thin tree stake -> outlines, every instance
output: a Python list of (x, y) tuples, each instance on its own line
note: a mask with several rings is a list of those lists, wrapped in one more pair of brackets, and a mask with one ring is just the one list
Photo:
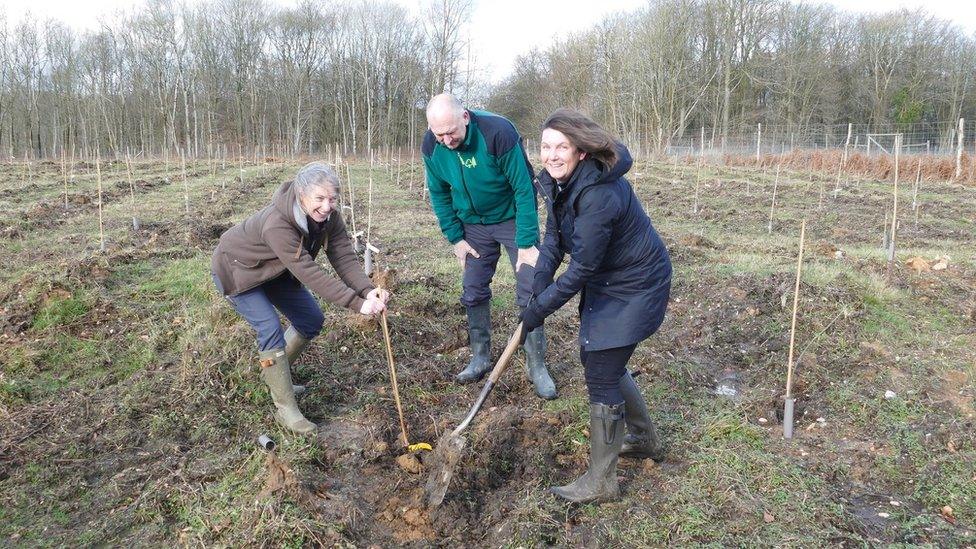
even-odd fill
[(356, 227), (355, 202), (354, 184), (349, 163), (345, 162), (345, 168), (348, 188), (349, 198), (350, 215), (349, 220), (355, 240), (357, 234)]
[(189, 214), (189, 200), (187, 180), (186, 171), (185, 152), (182, 148), (180, 149), (181, 163), (182, 179), (184, 194), (185, 213)]
[(791, 399), (792, 395), (793, 361), (795, 336), (798, 305), (804, 248), (805, 230), (805, 225), (806, 219), (804, 218), (801, 222), (800, 240), (794, 293), (790, 337), (790, 342), (788, 354), (788, 372), (786, 390), (786, 397)]
[[(843, 159), (838, 165), (837, 175), (836, 177), (835, 188), (833, 192), (833, 199), (836, 200), (840, 189), (841, 175), (842, 170), (843, 166)], [(845, 153), (846, 156), (846, 150)]]
[(369, 172), (368, 187), (367, 212), (366, 243), (369, 243), (371, 236), (372, 204), (373, 192), (373, 165), (371, 160)]
[(381, 311), (381, 325), (386, 346), (386, 350), (395, 402), (399, 418), (403, 444), (405, 446), (409, 446), (409, 440), (406, 429), (398, 388), (398, 384), (394, 360), (392, 352), (391, 338), (389, 333), (386, 310)]
[(66, 153), (63, 147), (61, 153), (61, 161), (62, 173), (64, 185), (64, 206), (66, 210), (68, 206), (68, 173), (66, 163)]
[(913, 210), (916, 210), (918, 206), (917, 200), (920, 183), (921, 171), (921, 158), (919, 158), (918, 162), (916, 178), (913, 190), (912, 207)]
[(789, 347), (786, 392), (784, 399), (783, 422), (783, 435), (785, 439), (792, 439), (793, 435), (795, 400), (792, 396), (796, 323), (798, 307), (804, 245), (806, 219), (804, 218), (801, 223), (800, 240), (797, 264), (797, 270), (790, 334), (790, 343)]
[(775, 207), (778, 184), (782, 162), (777, 166), (776, 174), (774, 181), (774, 186), (767, 227), (767, 233), (771, 235), (772, 229), (773, 219), (773, 215)]
[(693, 213), (696, 214), (699, 212), (699, 199), (701, 179), (701, 175), (702, 163), (700, 158), (699, 160), (696, 181), (694, 203), (693, 209)]
[(104, 234), (103, 219), (102, 194), (102, 184), (100, 168), (100, 157), (96, 152), (96, 172), (98, 196), (98, 211), (99, 221), (100, 243), (100, 250), (104, 252), (106, 249)]
[(895, 259), (898, 202), (899, 157), (901, 142), (901, 136), (900, 134), (895, 137), (895, 157), (893, 195), (893, 208), (890, 233), (887, 271), (886, 275), (890, 283)]
[(126, 169), (130, 190), (130, 194), (132, 213), (132, 222), (133, 230), (138, 231), (140, 228), (140, 223), (136, 215), (136, 203), (134, 195), (134, 186), (133, 175), (131, 165), (131, 157), (129, 152), (127, 150), (126, 161)]
[(243, 154), (242, 145), (243, 144), (239, 143), (239, 159), (240, 179), (243, 187), (244, 181), (244, 161)]

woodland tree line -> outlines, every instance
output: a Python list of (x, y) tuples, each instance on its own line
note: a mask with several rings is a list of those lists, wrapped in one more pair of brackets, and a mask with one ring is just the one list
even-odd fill
[(976, 38), (950, 23), (920, 11), (858, 16), (829, 7), (778, 0), (651, 0), (643, 9), (597, 21), (588, 31), (563, 36), (547, 50), (529, 52), (518, 58), (511, 76), (490, 86), (468, 57), (466, 38), (474, 0), (429, 0), (417, 16), (395, 2), (330, 2), (306, 0), (289, 9), (261, 0), (223, 0), (187, 5), (170, 0), (151, 0), (93, 31), (75, 32), (63, 21), (28, 18), (0, 23), (0, 154), (17, 158), (41, 158), (72, 154), (135, 154), (186, 153), (199, 156), (257, 151), (290, 153), (321, 152), (336, 144), (345, 152), (362, 152), (380, 146), (415, 147), (425, 125), (423, 109), (428, 97), (442, 90), (452, 91), (471, 105), (484, 106), (509, 117), (531, 138), (545, 116), (559, 105), (584, 109), (622, 135), (653, 149), (698, 135), (706, 127), (712, 141), (754, 131), (758, 122), (785, 135), (843, 134), (850, 122), (879, 128), (930, 127), (931, 139), (945, 147), (954, 137), (957, 118), (976, 116), (973, 80), (976, 69)]

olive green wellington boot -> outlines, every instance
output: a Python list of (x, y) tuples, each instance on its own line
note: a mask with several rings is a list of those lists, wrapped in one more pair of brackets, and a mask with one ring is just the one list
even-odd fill
[[(289, 326), (285, 332), (284, 336), (286, 343), (285, 351), (287, 356), (289, 365), (295, 365), (297, 359), (308, 346), (310, 341), (302, 336), (293, 326)], [(296, 396), (300, 396), (306, 392), (306, 387), (303, 385), (293, 384), (293, 391)]]
[(550, 488), (551, 492), (561, 498), (578, 503), (601, 502), (619, 500), (619, 488), (616, 472), (616, 467), (625, 432), (624, 418), (625, 414), (625, 404), (610, 405), (590, 403), (590, 459), (587, 471), (578, 479), (569, 485)]
[(620, 453), (621, 456), (636, 458), (650, 458), (658, 462), (664, 459), (666, 452), (650, 417), (646, 403), (638, 386), (628, 370), (620, 381), (620, 388), (625, 400), (626, 410), (625, 420), (627, 431)]
[(525, 353), (527, 374), (533, 384), (535, 392), (539, 397), (549, 401), (558, 397), (554, 382), (549, 373), (545, 364), (546, 344), (543, 325), (526, 334), (523, 349)]
[(283, 427), (302, 434), (315, 433), (316, 425), (305, 418), (299, 409), (295, 399), (288, 359), (285, 349), (273, 349), (259, 353), (262, 378), (269, 388), (276, 409), (274, 416), (277, 422)]
[(456, 382), (466, 384), (478, 381), (492, 368), (490, 352), (491, 338), (490, 303), (486, 302), (480, 305), (467, 308), (468, 331), (472, 358), (468, 365), (456, 376)]

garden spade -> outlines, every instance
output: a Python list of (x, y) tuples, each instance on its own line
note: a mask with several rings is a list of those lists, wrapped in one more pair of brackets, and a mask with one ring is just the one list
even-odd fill
[(509, 340), (507, 345), (490, 374), (477, 399), (462, 422), (452, 431), (445, 433), (439, 440), (432, 456), (431, 471), (425, 487), (429, 508), (437, 507), (442, 503), (453, 475), (454, 469), (466, 444), (466, 439), (461, 435), (482, 407), (488, 395), (501, 375), (507, 367), (515, 351), (521, 343), (523, 327), (520, 322), (515, 332)]

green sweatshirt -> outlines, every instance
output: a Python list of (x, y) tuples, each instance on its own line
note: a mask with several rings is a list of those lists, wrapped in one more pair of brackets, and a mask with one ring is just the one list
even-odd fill
[(465, 139), (457, 149), (452, 150), (438, 143), (430, 129), (425, 134), (422, 149), (432, 206), (443, 233), (452, 245), (464, 238), (463, 224), (495, 224), (515, 218), (516, 224), (516, 243), (519, 248), (528, 248), (537, 244), (539, 240), (536, 194), (532, 181), (533, 173), (522, 146), (520, 137), (512, 122), (491, 112), (469, 110), (470, 118)]

